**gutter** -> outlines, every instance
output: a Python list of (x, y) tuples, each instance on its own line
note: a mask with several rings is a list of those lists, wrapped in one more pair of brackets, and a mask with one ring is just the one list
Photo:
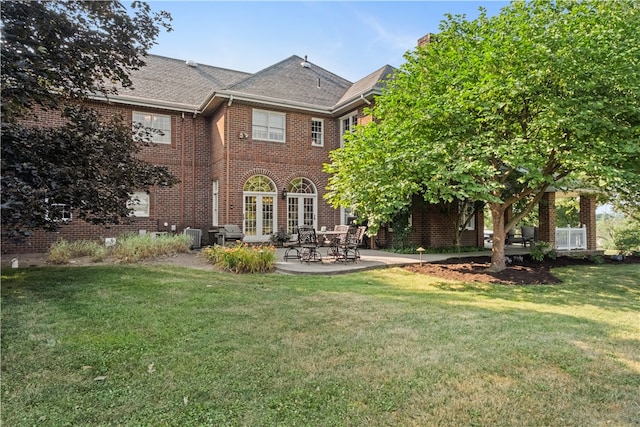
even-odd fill
[(180, 112), (187, 111), (193, 111), (194, 115), (204, 114), (226, 100), (231, 104), (235, 100), (247, 102), (259, 103), (285, 109), (294, 109), (337, 117), (346, 111), (353, 108), (354, 104), (365, 103), (371, 106), (371, 101), (366, 97), (381, 95), (381, 90), (375, 87), (367, 91), (353, 96), (345, 101), (330, 107), (323, 107), (312, 104), (286, 100), (259, 95), (254, 95), (233, 91), (211, 91), (199, 106), (187, 104), (119, 95), (108, 97), (100, 95), (93, 95), (88, 98), (97, 101), (108, 102), (133, 106), (161, 109)]
[(130, 97), (118, 95), (108, 97), (102, 96), (94, 95), (87, 97), (91, 100), (120, 104), (124, 104), (133, 106), (162, 109), (181, 112), (186, 111), (194, 111), (194, 114), (200, 113), (196, 105), (171, 102), (168, 102), (160, 100), (151, 100), (135, 97)]

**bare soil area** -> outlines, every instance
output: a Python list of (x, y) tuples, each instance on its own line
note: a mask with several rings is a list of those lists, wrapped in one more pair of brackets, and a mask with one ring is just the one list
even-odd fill
[[(585, 258), (576, 258), (565, 256), (558, 257), (554, 260), (545, 260), (541, 262), (536, 261), (527, 256), (516, 259), (512, 259), (512, 263), (502, 272), (494, 273), (486, 271), (490, 265), (490, 257), (481, 257), (450, 259), (444, 261), (406, 267), (406, 269), (413, 272), (457, 281), (491, 283), (497, 283), (517, 285), (542, 284), (554, 284), (562, 281), (552, 274), (551, 269), (559, 267), (578, 265), (595, 265), (592, 260)], [(631, 256), (619, 261), (609, 257), (603, 257), (604, 264), (640, 263), (640, 256)]]

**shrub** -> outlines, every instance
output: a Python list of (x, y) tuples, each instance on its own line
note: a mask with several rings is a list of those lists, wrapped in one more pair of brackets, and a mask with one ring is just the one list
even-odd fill
[(537, 261), (543, 261), (545, 258), (554, 259), (556, 258), (556, 252), (554, 247), (550, 243), (541, 241), (540, 242), (536, 242), (535, 246), (531, 250), (530, 254), (532, 258)]
[(106, 248), (105, 248), (95, 241), (81, 240), (70, 242), (62, 239), (51, 245), (47, 254), (47, 262), (51, 264), (67, 264), (71, 259), (86, 256), (90, 256), (93, 262), (97, 262), (102, 261), (106, 254)]
[(590, 261), (597, 265), (600, 265), (604, 263), (605, 261), (603, 257), (599, 255), (590, 255), (589, 258)]
[(612, 240), (614, 248), (621, 253), (627, 255), (640, 251), (640, 223), (629, 220), (617, 226), (612, 230)]
[(260, 273), (273, 271), (275, 267), (276, 255), (274, 246), (249, 246), (245, 244), (227, 247), (216, 245), (204, 249), (203, 252), (208, 262), (228, 271), (235, 273)]
[(162, 255), (168, 255), (176, 253), (188, 253), (190, 249), (191, 238), (185, 235), (161, 236), (154, 238), (150, 235), (126, 234), (117, 238), (115, 247), (107, 248), (97, 241), (79, 240), (71, 242), (62, 239), (52, 245), (47, 254), (47, 262), (51, 264), (67, 264), (71, 259), (90, 255), (92, 262), (101, 262), (108, 256), (112, 256), (122, 262), (134, 262)]
[(116, 240), (116, 244), (112, 249), (111, 254), (118, 260), (122, 262), (135, 262), (163, 255), (168, 255), (178, 253), (187, 253), (190, 251), (191, 237), (183, 234), (175, 235), (167, 235), (153, 236), (149, 234), (142, 235), (134, 234), (126, 234)]
[(270, 239), (271, 243), (275, 246), (282, 246), (282, 245), (290, 240), (292, 236), (292, 234), (288, 233), (285, 227), (280, 227), (277, 232), (271, 234)]

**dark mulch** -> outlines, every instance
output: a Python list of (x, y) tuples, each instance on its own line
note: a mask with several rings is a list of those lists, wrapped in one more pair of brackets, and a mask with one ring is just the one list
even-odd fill
[[(529, 256), (511, 257), (512, 261), (504, 271), (496, 273), (486, 271), (490, 265), (490, 256), (462, 258), (453, 258), (443, 261), (423, 264), (422, 266), (416, 265), (407, 266), (406, 269), (418, 273), (456, 281), (512, 284), (516, 285), (539, 284), (552, 284), (561, 283), (560, 279), (553, 275), (550, 270), (554, 268), (578, 265), (594, 265), (593, 259), (585, 258), (577, 258), (566, 256), (559, 257), (554, 260), (547, 259), (542, 262), (532, 260)], [(640, 256), (625, 257), (622, 261), (607, 256), (602, 258), (605, 264), (621, 264), (640, 263)]]

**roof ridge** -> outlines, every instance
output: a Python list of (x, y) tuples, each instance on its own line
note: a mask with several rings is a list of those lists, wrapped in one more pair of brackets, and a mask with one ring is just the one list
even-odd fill
[[(249, 75), (252, 75), (252, 73), (235, 69), (230, 68), (211, 65), (202, 63), (195, 61), (197, 64), (197, 66), (206, 66), (204, 67), (225, 71), (229, 71), (237, 73), (241, 73)], [(170, 57), (162, 55), (152, 54), (148, 54), (145, 56), (151, 56), (177, 62), (181, 62), (185, 64), (190, 60), (186, 59), (182, 59)]]

